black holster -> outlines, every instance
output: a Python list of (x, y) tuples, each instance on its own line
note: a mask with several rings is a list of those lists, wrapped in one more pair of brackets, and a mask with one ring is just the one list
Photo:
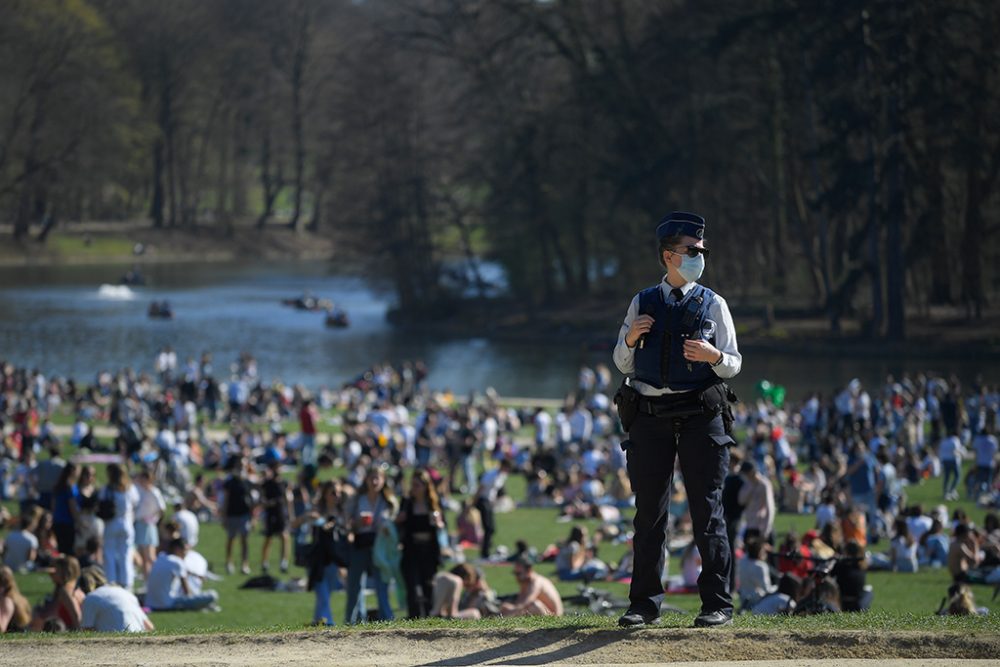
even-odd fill
[(701, 395), (701, 400), (706, 412), (715, 416), (721, 416), (726, 435), (732, 436), (732, 430), (734, 422), (734, 415), (732, 409), (732, 404), (740, 401), (734, 391), (725, 382), (720, 382), (704, 390)]
[(624, 379), (613, 397), (613, 401), (616, 407), (623, 431), (627, 433), (637, 417), (639, 410), (639, 402), (641, 396), (638, 391), (629, 385), (628, 385)]

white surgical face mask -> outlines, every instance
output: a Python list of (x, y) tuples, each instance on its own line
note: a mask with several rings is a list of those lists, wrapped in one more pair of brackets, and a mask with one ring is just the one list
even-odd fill
[(694, 257), (689, 257), (683, 254), (681, 266), (677, 270), (680, 276), (687, 282), (696, 282), (701, 276), (705, 267), (705, 258), (701, 253)]

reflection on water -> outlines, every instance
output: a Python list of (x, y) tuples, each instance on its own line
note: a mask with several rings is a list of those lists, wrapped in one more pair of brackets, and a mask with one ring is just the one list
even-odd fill
[[(100, 286), (117, 284), (121, 268), (89, 267), (0, 270), (0, 357), (16, 363), (88, 380), (97, 370), (130, 366), (150, 371), (156, 352), (164, 345), (173, 345), (180, 360), (212, 351), (219, 374), (244, 350), (254, 353), (265, 379), (280, 378), (313, 387), (340, 385), (378, 360), (425, 359), (431, 370), (430, 385), (463, 393), (493, 386), (503, 395), (559, 397), (574, 386), (580, 364), (611, 363), (609, 351), (593, 352), (576, 345), (509, 343), (479, 339), (444, 339), (395, 331), (384, 318), (392, 296), (364, 279), (334, 274), (324, 263), (293, 264), (195, 266), (191, 265), (153, 266), (146, 268), (147, 286), (132, 288), (134, 299)], [(745, 397), (762, 376), (787, 387), (793, 399), (814, 388), (827, 392), (856, 376), (868, 383), (880, 381), (887, 374), (928, 369), (926, 360), (879, 360), (768, 354), (745, 354), (744, 371), (733, 385)], [(304, 290), (337, 303), (351, 315), (349, 329), (326, 329), (323, 314), (297, 311), (280, 304), (282, 299), (298, 297)], [(998, 380), (998, 364), (963, 360), (935, 364), (933, 369), (970, 379), (982, 371), (991, 382)], [(169, 300), (175, 313), (175, 320), (151, 320), (146, 316), (150, 301)]]
[[(314, 387), (340, 385), (375, 362), (422, 358), (430, 365), (432, 386), (466, 392), (493, 386), (502, 393), (559, 396), (572, 384), (578, 364), (588, 358), (577, 351), (492, 343), (486, 340), (443, 340), (401, 333), (388, 326), (385, 316), (391, 296), (359, 278), (333, 274), (322, 264), (253, 266), (153, 266), (146, 269), (147, 286), (131, 288), (136, 298), (127, 299), (103, 286), (117, 282), (121, 270), (96, 267), (0, 271), (0, 358), (86, 379), (99, 370), (126, 366), (150, 370), (157, 350), (172, 344), (181, 360), (211, 350), (217, 369), (224, 369), (244, 350), (254, 353), (265, 378), (280, 378)], [(305, 291), (333, 301), (347, 311), (352, 325), (346, 329), (326, 329), (323, 314), (298, 311), (281, 304), (282, 299), (298, 297)], [(152, 300), (169, 300), (176, 318), (168, 321), (148, 319), (146, 310)]]

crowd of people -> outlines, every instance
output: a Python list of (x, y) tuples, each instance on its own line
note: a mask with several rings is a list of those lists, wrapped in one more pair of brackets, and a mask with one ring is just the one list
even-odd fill
[[(506, 406), (493, 391), (461, 398), (426, 388), (427, 367), (420, 363), (375, 366), (339, 388), (310, 392), (301, 386), (262, 382), (254, 357), (243, 353), (220, 383), (208, 353), (179, 365), (175, 351), (166, 347), (155, 357), (154, 372), (101, 372), (88, 386), (0, 362), (0, 424), (5, 432), (0, 460), (0, 499), (16, 502), (17, 516), (3, 516), (3, 567), (0, 571), (0, 630), (82, 628), (140, 631), (153, 627), (146, 611), (217, 608), (226, 602), (207, 586), (216, 575), (198, 550), (200, 524), (218, 521), (225, 533), (225, 574), (270, 575), (272, 547), (277, 547), (281, 574), (303, 567), (315, 601), (313, 624), (334, 624), (330, 593), (346, 590), (345, 623), (394, 618), (394, 607), (412, 617), (480, 618), (489, 615), (564, 614), (554, 581), (627, 581), (631, 573), (628, 554), (615, 564), (601, 558), (603, 544), (628, 544), (632, 498), (608, 366), (581, 369), (578, 385), (560, 407)], [(734, 557), (734, 584), (743, 612), (761, 614), (864, 610), (875, 595), (865, 573), (879, 568), (904, 573), (946, 567), (955, 585), (943, 610), (976, 612), (967, 583), (1000, 582), (1000, 534), (996, 428), (1000, 397), (995, 387), (924, 375), (894, 379), (869, 390), (856, 379), (828, 398), (815, 394), (797, 405), (778, 404), (764, 396), (736, 405), (736, 433), (740, 436), (722, 494)], [(559, 520), (598, 519), (593, 535), (576, 522), (559, 544), (495, 545), (496, 514), (520, 506), (558, 508)], [(679, 574), (662, 573), (667, 590), (691, 590), (701, 569), (678, 470), (670, 513), (670, 550), (681, 558)], [(53, 593), (32, 607), (19, 592), (15, 573), (44, 569), (52, 573)], [(510, 562), (517, 591), (500, 597), (487, 582), (482, 564)], [(777, 512), (815, 515), (813, 530), (775, 534)], [(924, 507), (907, 499), (911, 485), (941, 483), (940, 504)], [(985, 510), (982, 526), (944, 505), (962, 496)], [(265, 537), (259, 558), (250, 553), (248, 535), (259, 524)], [(525, 497), (512, 499), (506, 482), (515, 474), (525, 477)], [(58, 427), (58, 415), (72, 415), (72, 427)], [(368, 590), (375, 593), (377, 609), (367, 609)]]

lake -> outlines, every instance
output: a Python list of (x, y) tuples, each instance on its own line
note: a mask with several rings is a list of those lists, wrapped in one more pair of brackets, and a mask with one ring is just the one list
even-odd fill
[[(448, 339), (398, 330), (385, 320), (393, 295), (367, 280), (337, 273), (328, 263), (301, 263), (148, 265), (143, 269), (147, 285), (133, 288), (131, 298), (115, 298), (100, 286), (118, 283), (123, 267), (45, 267), (0, 269), (0, 357), (21, 366), (36, 367), (48, 374), (68, 375), (89, 382), (98, 370), (131, 367), (151, 372), (156, 354), (165, 345), (174, 346), (180, 362), (210, 350), (218, 376), (243, 350), (256, 356), (263, 378), (304, 384), (312, 388), (341, 385), (378, 361), (424, 360), (430, 368), (429, 386), (465, 394), (492, 386), (502, 395), (558, 398), (574, 387), (581, 364), (611, 363), (610, 351), (596, 352), (579, 346), (498, 341), (485, 338)], [(744, 369), (734, 386), (747, 397), (758, 380), (765, 377), (787, 387), (791, 398), (815, 388), (827, 393), (854, 377), (873, 383), (895, 372), (928, 370), (928, 360), (847, 359), (835, 354), (823, 356), (789, 355), (772, 351), (745, 354)], [(293, 310), (280, 302), (306, 292), (335, 302), (349, 313), (351, 326), (345, 329), (326, 329), (323, 314)], [(932, 369), (970, 379), (982, 371), (991, 383), (1000, 380), (1000, 363), (960, 359), (937, 362)], [(167, 299), (175, 312), (174, 320), (154, 320), (146, 317), (150, 302)]]

